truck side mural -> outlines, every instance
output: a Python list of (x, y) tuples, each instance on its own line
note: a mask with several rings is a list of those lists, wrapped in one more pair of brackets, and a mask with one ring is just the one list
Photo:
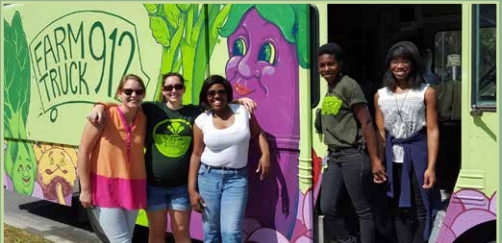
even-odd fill
[[(136, 73), (146, 81), (147, 89), (146, 100), (161, 100), (161, 74), (169, 72), (181, 72), (187, 80), (184, 103), (198, 103), (198, 94), (204, 77), (210, 73), (226, 74), (236, 90), (237, 97), (247, 96), (257, 101), (260, 108), (255, 112), (271, 142), (273, 158), (273, 173), (266, 181), (260, 181), (254, 173), (250, 173), (250, 197), (245, 222), (244, 236), (248, 241), (265, 242), (272, 238), (279, 242), (299, 242), (313, 239), (312, 196), (312, 183), (302, 184), (298, 179), (300, 131), (299, 114), (299, 95), (300, 69), (308, 70), (309, 58), (307, 36), (308, 5), (133, 4), (128, 2), (119, 8), (111, 4), (69, 4), (63, 8), (52, 4), (42, 20), (34, 13), (50, 7), (37, 4), (8, 6), (3, 20), (6, 27), (4, 42), (6, 66), (5, 71), (5, 139), (4, 150), (6, 157), (4, 183), (9, 190), (71, 206), (71, 198), (77, 182), (76, 153), (87, 114), (95, 101), (115, 101), (115, 90), (121, 76), (126, 73)], [(191, 236), (202, 239), (200, 214), (192, 213)], [(250, 153), (250, 171), (255, 171), (257, 159)], [(140, 212), (138, 224), (147, 225), (145, 214)], [(257, 31), (264, 26), (268, 31)]]
[[(257, 101), (259, 106), (255, 113), (262, 127), (267, 133), (270, 145), (275, 153), (271, 156), (274, 167), (268, 180), (260, 182), (257, 177), (249, 177), (250, 191), (248, 202), (249, 207), (246, 213), (247, 221), (244, 231), (249, 232), (247, 241), (263, 242), (277, 237), (277, 242), (293, 242), (302, 237), (312, 238), (311, 219), (304, 220), (303, 213), (304, 207), (309, 207), (311, 203), (304, 204), (304, 200), (310, 200), (311, 197), (305, 195), (310, 188), (304, 186), (302, 192), (298, 176), (298, 166), (300, 131), (299, 112), (299, 97), (298, 90), (300, 77), (299, 68), (308, 69), (310, 58), (308, 51), (307, 16), (308, 5), (297, 5), (285, 4), (281, 5), (240, 4), (232, 5), (227, 22), (220, 31), (221, 36), (227, 38), (228, 59), (225, 68), (225, 75), (233, 85), (235, 97), (248, 97)], [(249, 162), (251, 168), (256, 168), (258, 159), (256, 149), (250, 153)]]
[(133, 72), (143, 77), (149, 87), (149, 77), (143, 69), (142, 58), (142, 48), (138, 36), (138, 30), (133, 22), (112, 12), (104, 11), (95, 7), (86, 9), (75, 6), (64, 11), (58, 11), (56, 6), (47, 12), (46, 21), (34, 20), (33, 11), (39, 11), (41, 6), (36, 4), (25, 6), (15, 5), (6, 7), (9, 11), (4, 11), (4, 58), (5, 62), (4, 71), (4, 125), (5, 129), (4, 140), (5, 163), (4, 168), (4, 183), (5, 189), (71, 206), (71, 198), (77, 178), (76, 163), (76, 152), (85, 120), (85, 115), (96, 100), (114, 101), (116, 88), (120, 78), (124, 73)]
[[(4, 36), (3, 42), (4, 118), (4, 189), (70, 206), (78, 189), (77, 151), (86, 117), (95, 101), (116, 102), (115, 92), (121, 76), (132, 72), (146, 81), (146, 101), (161, 100), (161, 75), (168, 72), (180, 72), (185, 78), (186, 91), (183, 102), (197, 104), (199, 92), (204, 78), (211, 74), (225, 75), (231, 82), (235, 97), (250, 97), (259, 103), (255, 114), (266, 134), (271, 148), (272, 171), (267, 179), (260, 181), (255, 173), (257, 162), (255, 144), (251, 143), (249, 158), (249, 196), (243, 231), (245, 242), (298, 242), (329, 241), (330, 231), (324, 230), (316, 203), (321, 181), (322, 157), (327, 153), (321, 134), (315, 134), (314, 119), (317, 109), (321, 108), (320, 98), (327, 90), (327, 85), (311, 67), (315, 57), (310, 51), (329, 41), (336, 41), (348, 51), (349, 75), (359, 81), (370, 104), (380, 80), (385, 51), (396, 40), (407, 39), (415, 41), (427, 55), (429, 77), (437, 76), (432, 83), (438, 94), (438, 104), (442, 126), (439, 164), (446, 173), (442, 179), (452, 180), (443, 187), (444, 210), (440, 210), (430, 242), (478, 242), (485, 235), (485, 242), (493, 242), (495, 238), (498, 173), (498, 146), (497, 73), (496, 4), (315, 4), (196, 4), (143, 4), (139, 2), (85, 2), (59, 4), (53, 2), (2, 5)], [(192, 213), (191, 234), (194, 239), (203, 239), (201, 214)], [(136, 223), (147, 226), (146, 214), (142, 211)], [(183, 128), (174, 126), (170, 127), (175, 134)]]

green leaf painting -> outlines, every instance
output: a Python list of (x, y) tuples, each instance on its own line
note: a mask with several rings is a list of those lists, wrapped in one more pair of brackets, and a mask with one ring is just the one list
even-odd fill
[[(182, 101), (187, 104), (194, 103), (198, 103), (198, 94), (208, 66), (208, 59), (211, 54), (218, 39), (218, 29), (222, 26), (228, 15), (231, 5), (209, 4), (200, 5), (198, 4), (144, 4), (149, 16), (152, 35), (159, 44), (162, 45), (162, 60), (155, 97), (154, 100), (162, 100), (161, 88), (163, 84), (161, 78), (162, 74), (170, 72), (182, 72), (185, 79), (186, 93)], [(209, 41), (205, 40), (209, 37)]]
[(31, 79), (28, 46), (21, 19), (20, 13), (16, 11), (10, 24), (4, 19), (4, 82), (4, 117), (5, 137), (9, 140), (6, 151), (5, 158), (5, 170), (7, 174), (12, 179), (15, 190), (20, 193), (31, 195), (36, 177), (36, 159), (32, 147), (26, 142), (22, 140), (27, 140), (26, 131), (26, 123), (29, 111), (30, 99), (30, 77)]
[(170, 45), (170, 41), (169, 41), (171, 38), (170, 31), (168, 27), (166, 22), (160, 17), (155, 16), (150, 19), (150, 27), (152, 31), (152, 33), (158, 43), (168, 48)]

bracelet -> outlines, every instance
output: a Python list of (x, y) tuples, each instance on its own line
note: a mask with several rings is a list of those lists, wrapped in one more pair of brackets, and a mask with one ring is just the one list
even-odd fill
[(97, 103), (94, 103), (93, 107), (96, 107), (96, 105), (101, 105), (105, 108), (108, 106), (104, 103), (100, 102), (95, 102)]

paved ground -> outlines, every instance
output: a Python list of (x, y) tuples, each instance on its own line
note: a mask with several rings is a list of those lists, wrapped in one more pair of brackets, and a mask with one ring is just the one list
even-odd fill
[(79, 215), (76, 208), (72, 208), (45, 201), (30, 197), (25, 196), (8, 191), (4, 191), (4, 223), (15, 227), (23, 229), (30, 233), (34, 233), (52, 241), (60, 243), (68, 243), (79, 242), (83, 243), (92, 242), (100, 242), (90, 228), (89, 224), (85, 222), (78, 222)]
[[(30, 233), (36, 234), (57, 243), (91, 243), (101, 242), (94, 234), (87, 220), (85, 213), (79, 213), (77, 207), (68, 207), (26, 196), (4, 190), (4, 223), (15, 227), (23, 229)], [(136, 226), (133, 242), (138, 243), (147, 242), (148, 235), (148, 231), (146, 227)]]

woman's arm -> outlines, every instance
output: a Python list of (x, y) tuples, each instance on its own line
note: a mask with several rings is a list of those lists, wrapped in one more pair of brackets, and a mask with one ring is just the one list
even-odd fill
[(379, 96), (378, 92), (377, 92), (374, 97), (375, 120), (375, 121), (378, 133), (377, 134), (378, 154), (379, 157), (381, 161), (384, 161), (385, 155), (386, 132), (385, 130), (383, 114), (379, 106), (378, 99), (379, 101)]
[(423, 188), (428, 189), (432, 187), (436, 183), (435, 171), (437, 158), (438, 154), (439, 140), (439, 131), (437, 119), (437, 104), (436, 93), (434, 89), (429, 87), (425, 93), (426, 117), (427, 138), (428, 160), (428, 165), (426, 170), (424, 174), (424, 183)]
[(105, 114), (105, 110), (110, 107), (117, 106), (117, 104), (110, 102), (104, 103), (100, 102), (96, 102), (94, 106), (92, 111), (91, 112), (87, 117), (89, 122), (93, 123), (94, 124), (101, 124), (106, 118)]
[(253, 113), (256, 108), (257, 104), (254, 100), (251, 99), (246, 97), (243, 97), (236, 100), (233, 100), (232, 103), (237, 104), (243, 105), (249, 111), (247, 112)]
[(190, 199), (191, 204), (193, 209), (198, 212), (202, 212), (204, 206), (204, 202), (200, 196), (197, 189), (197, 185), (198, 173), (200, 167), (201, 161), (201, 156), (205, 146), (203, 140), (203, 134), (200, 128), (195, 124), (193, 126), (193, 138), (194, 146), (190, 161), (189, 175), (188, 180), (188, 188)]
[(371, 160), (372, 172), (374, 176), (374, 183), (383, 183), (386, 179), (386, 173), (381, 160), (378, 154), (376, 134), (373, 125), (372, 119), (367, 106), (364, 102), (353, 105), (354, 113), (361, 126), (361, 130), (366, 141), (368, 152)]
[(80, 201), (83, 207), (86, 208), (92, 207), (91, 185), (90, 178), (90, 159), (91, 153), (93, 149), (101, 135), (102, 130), (102, 126), (97, 126), (88, 122), (85, 127), (81, 140), (78, 152), (77, 163), (80, 185)]
[(269, 174), (270, 170), (270, 154), (268, 142), (265, 134), (261, 129), (254, 115), (252, 113), (251, 115), (250, 124), (251, 136), (254, 138), (258, 137), (258, 141), (260, 150), (262, 155), (261, 155), (256, 172), (257, 173), (261, 172), (260, 176), (260, 180), (262, 180)]

